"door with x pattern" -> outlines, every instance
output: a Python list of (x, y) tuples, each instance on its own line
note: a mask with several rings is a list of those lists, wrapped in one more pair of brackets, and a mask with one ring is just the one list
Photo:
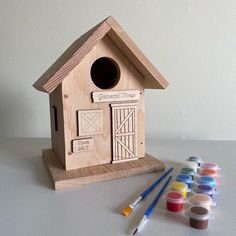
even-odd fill
[(112, 114), (112, 149), (113, 147), (112, 154), (112, 163), (122, 162), (124, 161), (138, 159), (137, 150), (137, 103), (126, 103), (124, 104), (111, 104)]

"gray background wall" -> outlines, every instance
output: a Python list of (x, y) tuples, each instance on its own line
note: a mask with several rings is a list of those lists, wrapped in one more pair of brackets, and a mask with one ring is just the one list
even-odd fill
[(0, 136), (50, 137), (48, 95), (34, 90), (31, 85), (61, 54), (74, 40), (100, 21), (110, 15), (114, 16), (147, 56), (169, 81), (170, 85), (166, 91), (146, 90), (146, 132), (148, 136), (161, 138), (198, 139), (218, 139), (231, 140), (236, 139), (236, 0), (149, 0), (145, 1), (141, 0), (101, 0), (97, 1), (67, 0), (40, 1), (30, 0), (0, 0)]

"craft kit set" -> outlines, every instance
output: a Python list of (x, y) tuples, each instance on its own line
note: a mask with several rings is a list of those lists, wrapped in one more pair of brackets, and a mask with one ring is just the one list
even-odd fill
[[(49, 99), (51, 130), (52, 147), (42, 151), (42, 155), (49, 172), (55, 190), (70, 188), (77, 188), (87, 184), (140, 174), (145, 173), (162, 171), (166, 168), (163, 162), (151, 156), (145, 152), (144, 100), (144, 93), (146, 89), (165, 89), (168, 85), (167, 81), (135, 44), (114, 18), (110, 16), (76, 40), (62, 55), (33, 85), (36, 89), (49, 94)], [(164, 181), (156, 196), (148, 207), (133, 234), (138, 233), (149, 218), (158, 202), (164, 198), (166, 202), (166, 210), (176, 214), (184, 212), (185, 217), (188, 217), (190, 226), (197, 229), (207, 229), (208, 221), (211, 217), (212, 208), (215, 204), (215, 197), (219, 174), (219, 166), (215, 163), (204, 163), (200, 157), (188, 157), (176, 176), (168, 176), (173, 170), (173, 166), (169, 169), (144, 191), (127, 207), (122, 211), (125, 216), (131, 215), (137, 205), (148, 197), (151, 192)], [(167, 193), (163, 194), (167, 188)]]
[[(218, 170), (220, 169), (216, 163), (198, 163), (196, 158), (191, 157), (183, 164), (183, 168), (176, 171), (179, 172), (172, 182), (170, 183), (172, 176), (168, 178), (144, 214), (137, 228), (133, 231), (133, 235), (139, 232), (151, 214), (155, 206), (161, 198), (164, 191), (169, 188), (169, 190), (163, 197), (166, 203), (166, 210), (175, 214), (181, 214), (181, 216), (188, 217), (190, 226), (196, 229), (206, 229), (208, 226), (208, 220), (214, 218), (212, 207), (216, 205), (215, 199), (216, 189), (216, 185), (218, 185), (218, 179), (219, 175)], [(173, 171), (173, 167), (172, 167), (162, 175), (149, 187), (132, 203), (128, 207), (123, 210), (123, 215), (128, 216), (131, 214), (137, 204), (146, 197)], [(214, 169), (215, 173), (214, 178), (210, 175), (205, 175), (208, 171)], [(188, 169), (188, 174), (182, 174), (183, 170)]]

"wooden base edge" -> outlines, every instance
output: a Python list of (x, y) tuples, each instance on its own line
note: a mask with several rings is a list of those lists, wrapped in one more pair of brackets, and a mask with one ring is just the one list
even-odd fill
[(131, 176), (141, 174), (153, 172), (163, 171), (165, 167), (163, 162), (153, 157), (148, 154), (145, 154), (145, 157), (130, 161), (112, 164), (105, 164), (89, 167), (66, 171), (63, 167), (61, 163), (52, 149), (42, 150), (43, 159), (46, 165), (52, 180), (53, 186), (55, 190), (78, 188), (88, 184), (94, 183)]
[(112, 164), (120, 163), (130, 161), (138, 160), (140, 158), (136, 157), (138, 158), (134, 158), (127, 160), (123, 159), (125, 160), (118, 160), (112, 161)]

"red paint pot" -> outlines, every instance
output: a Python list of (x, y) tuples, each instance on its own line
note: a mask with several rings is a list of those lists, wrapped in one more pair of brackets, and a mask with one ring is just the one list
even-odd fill
[(178, 212), (182, 210), (183, 208), (184, 198), (182, 194), (178, 192), (174, 191), (171, 191), (166, 194), (166, 206), (168, 210), (174, 212)]

